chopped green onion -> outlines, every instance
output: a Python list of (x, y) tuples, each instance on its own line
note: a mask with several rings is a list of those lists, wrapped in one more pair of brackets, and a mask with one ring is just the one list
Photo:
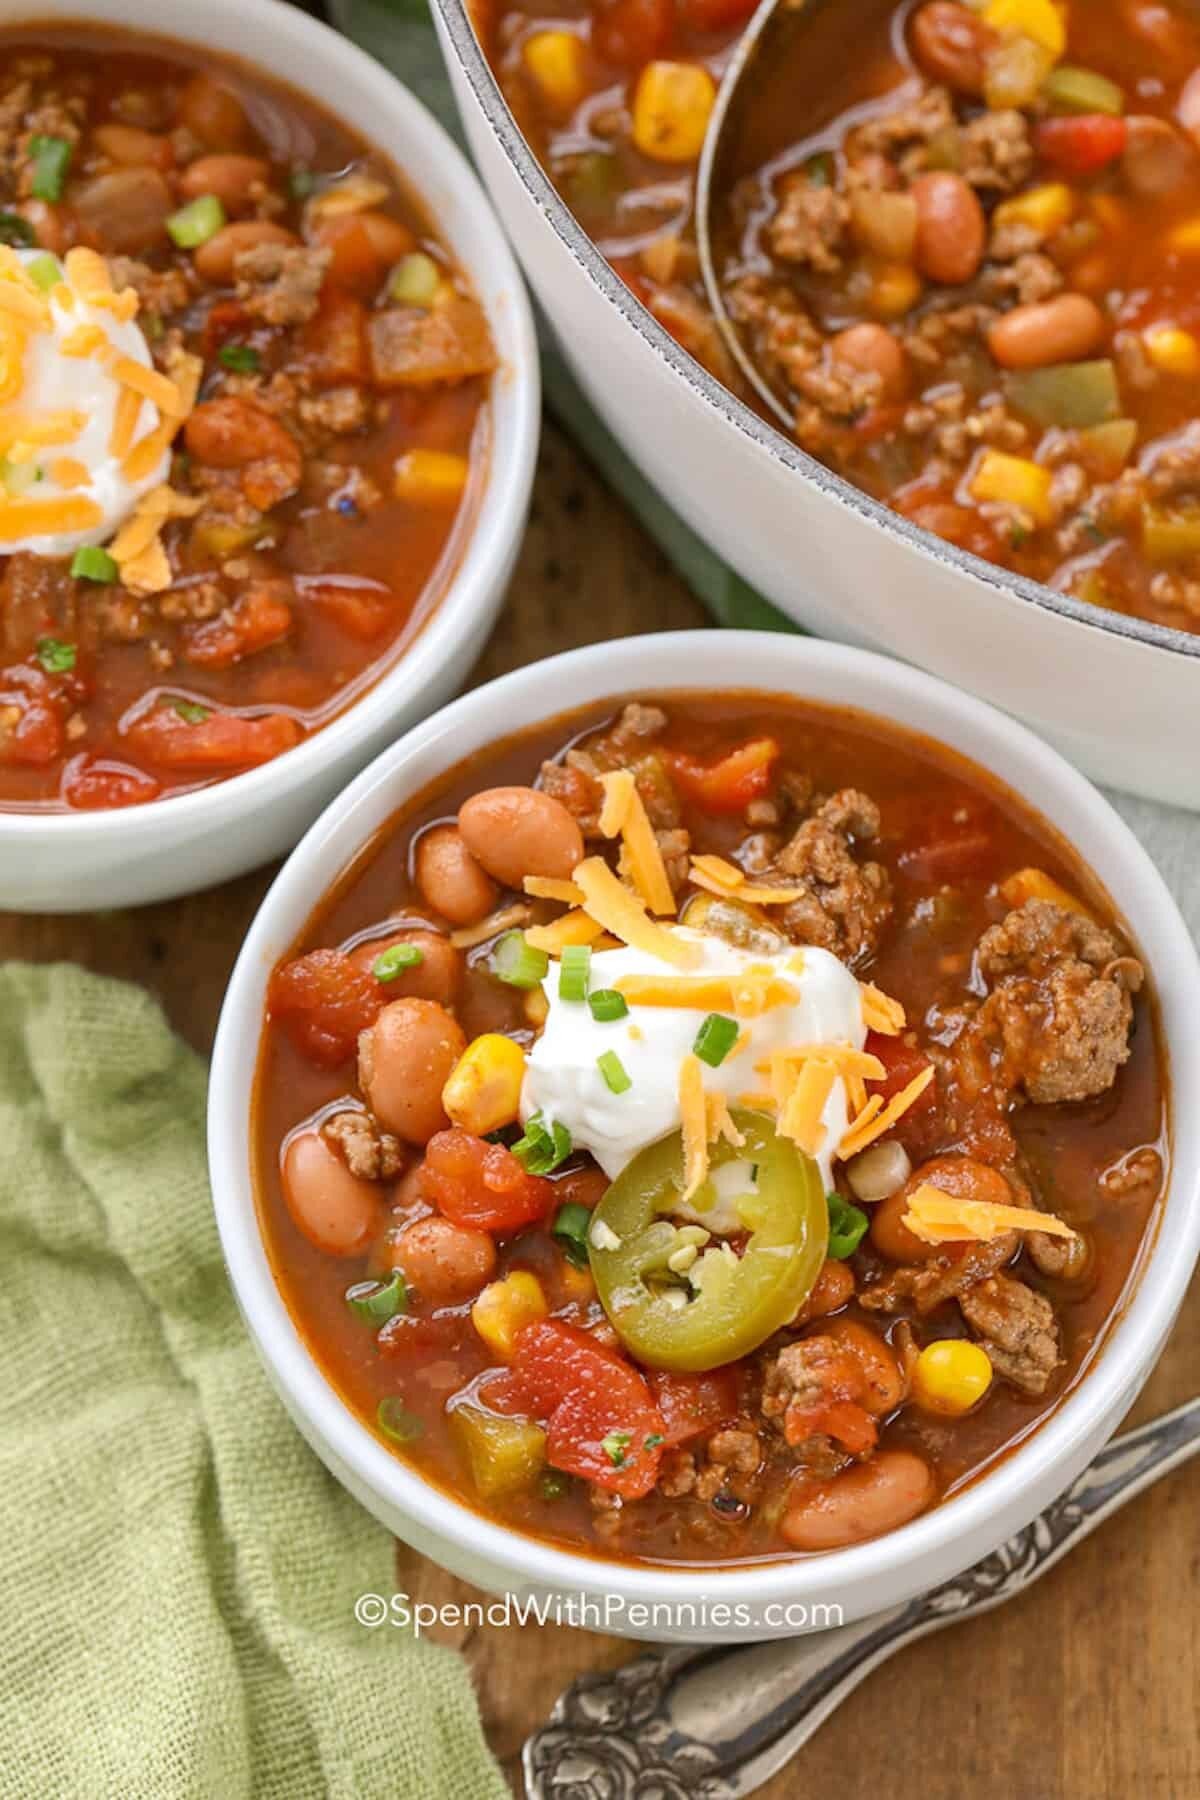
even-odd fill
[(0, 209), (0, 241), (11, 246), (32, 247), (36, 242), (36, 234), (32, 225), (21, 215), (6, 209)]
[(601, 1447), (614, 1467), (620, 1468), (626, 1462), (626, 1450), (631, 1440), (631, 1433), (627, 1430), (612, 1430), (601, 1441)]
[(568, 1491), (570, 1478), (556, 1470), (548, 1470), (542, 1474), (540, 1486), (541, 1495), (544, 1500), (553, 1501), (564, 1497)]
[(208, 241), (226, 224), (226, 215), (220, 199), (214, 194), (207, 194), (193, 200), (166, 218), (166, 228), (173, 242), (181, 249), (194, 249)]
[(26, 271), (37, 287), (44, 292), (50, 291), (63, 277), (63, 270), (56, 257), (47, 253), (33, 259), (26, 267)]
[(76, 551), (70, 566), (71, 576), (103, 583), (115, 583), (119, 574), (119, 568), (114, 558), (104, 548), (87, 546)]
[(225, 367), (233, 371), (241, 373), (256, 372), (261, 366), (261, 359), (258, 351), (247, 345), (230, 343), (222, 346), (217, 353), (219, 362)]
[(1085, 115), (1100, 113), (1118, 117), (1124, 110), (1124, 94), (1118, 85), (1095, 71), (1068, 65), (1061, 65), (1046, 75), (1040, 91), (1054, 112)]
[(649, 1451), (659, 1447), (664, 1441), (664, 1435), (661, 1433), (652, 1433), (647, 1435), (644, 1441), (644, 1448)]
[(523, 989), (535, 989), (548, 976), (549, 958), (546, 952), (530, 947), (522, 931), (513, 929), (504, 933), (493, 948), (489, 964), (492, 974), (508, 985)]
[(371, 972), (380, 982), (386, 983), (395, 980), (401, 973), (421, 965), (425, 954), (417, 947), (410, 944), (398, 943), (389, 947), (372, 963)]
[(820, 151), (809, 157), (803, 165), (805, 175), (811, 186), (830, 187), (835, 184), (837, 170), (836, 159), (831, 151)]
[(401, 304), (424, 308), (431, 306), (441, 282), (441, 272), (432, 258), (420, 251), (403, 257), (394, 269), (388, 283), (388, 297)]
[(547, 1175), (569, 1157), (573, 1147), (568, 1129), (556, 1120), (548, 1125), (540, 1111), (533, 1114), (526, 1123), (524, 1134), (512, 1147), (512, 1152), (529, 1174)]
[(559, 1209), (552, 1227), (552, 1235), (560, 1240), (562, 1249), (568, 1261), (578, 1267), (588, 1267), (587, 1234), (590, 1228), (591, 1214), (588, 1208), (577, 1202), (567, 1202)]
[(829, 1237), (827, 1251), (828, 1257), (835, 1260), (846, 1260), (858, 1248), (868, 1228), (868, 1217), (863, 1210), (851, 1204), (837, 1190), (832, 1190), (826, 1195), (829, 1215)]
[(346, 1290), (345, 1300), (352, 1313), (366, 1323), (381, 1325), (394, 1316), (407, 1311), (408, 1303), (407, 1287), (402, 1272), (396, 1269), (387, 1283), (369, 1280), (354, 1284)]
[(75, 668), (77, 651), (75, 644), (44, 636), (37, 640), (35, 650), (36, 659), (47, 674), (62, 674), (71, 672)]
[(67, 139), (39, 134), (30, 138), (29, 149), (33, 161), (32, 196), (44, 201), (58, 202), (62, 197), (73, 149), (72, 145)]
[(401, 1444), (410, 1442), (422, 1436), (424, 1431), (423, 1421), (405, 1407), (397, 1396), (386, 1396), (378, 1405), (376, 1417), (379, 1428), (390, 1438)]
[(43, 478), (43, 470), (30, 461), (13, 462), (8, 456), (0, 456), (0, 481), (8, 494), (19, 495), (26, 492)]
[(582, 1003), (586, 999), (592, 951), (590, 945), (566, 945), (562, 952), (558, 990), (559, 998), (565, 1001)]
[(288, 180), (289, 191), (293, 199), (298, 201), (306, 198), (313, 193), (316, 183), (316, 178), (312, 171), (304, 167), (297, 167), (291, 171)]
[(199, 724), (211, 717), (211, 709), (197, 703), (179, 698), (173, 700), (170, 704), (175, 713), (188, 724)]
[(720, 1066), (732, 1049), (739, 1034), (739, 1028), (735, 1020), (726, 1016), (714, 1013), (708, 1015), (701, 1024), (693, 1044), (693, 1052), (702, 1061), (714, 1068)]
[(598, 1022), (612, 1022), (627, 1016), (629, 1009), (623, 995), (613, 989), (601, 989), (588, 994), (588, 1004), (594, 1019)]
[(629, 1090), (632, 1085), (631, 1079), (616, 1053), (611, 1050), (606, 1050), (597, 1057), (597, 1065), (604, 1080), (611, 1092), (618, 1095)]

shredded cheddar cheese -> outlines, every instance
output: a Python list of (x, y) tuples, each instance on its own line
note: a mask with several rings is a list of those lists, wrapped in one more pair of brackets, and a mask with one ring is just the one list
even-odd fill
[(157, 406), (162, 413), (171, 417), (181, 416), (181, 396), (175, 383), (154, 369), (146, 366), (128, 356), (116, 355), (112, 360), (112, 371), (116, 379), (126, 388)]
[(132, 593), (146, 595), (162, 592), (170, 586), (173, 578), (170, 563), (161, 540), (156, 536), (137, 554), (122, 561), (120, 567), (122, 584)]
[(59, 486), (68, 488), (84, 485), (90, 480), (90, 472), (86, 464), (74, 458), (66, 457), (59, 457), (50, 462), (50, 472), (53, 479)]
[(642, 904), (617, 878), (601, 857), (589, 857), (576, 867), (573, 878), (583, 893), (587, 911), (596, 922), (624, 942), (677, 967), (691, 967), (698, 958), (695, 946), (651, 920)]
[[(934, 1078), (933, 1066), (924, 1069), (898, 1094), (868, 1120), (856, 1118), (838, 1148), (839, 1157), (847, 1160), (893, 1127)], [(875, 1095), (872, 1100), (879, 1100), (881, 1096)]]
[(0, 500), (0, 542), (11, 542), (24, 537), (63, 532), (89, 530), (101, 523), (103, 515), (99, 506), (87, 497), (34, 499), (26, 498)]
[[(802, 887), (781, 885), (777, 886), (761, 885), (749, 882), (742, 872), (718, 857), (712, 856), (693, 857), (689, 867), (689, 877), (693, 884), (720, 898), (734, 899), (747, 905), (764, 906), (788, 904), (804, 897), (808, 890)], [(735, 881), (731, 879), (732, 874), (739, 878)]]
[[(72, 329), (63, 339), (61, 345), (62, 352), (65, 356), (82, 358), (90, 357), (103, 347), (106, 341), (104, 333), (99, 326), (91, 323), (83, 323)], [(123, 392), (118, 401), (125, 397)]]
[(887, 1072), (879, 1059), (865, 1051), (859, 1050), (850, 1045), (831, 1042), (799, 1045), (774, 1052), (770, 1059), (754, 1064), (757, 1073), (767, 1073), (774, 1062), (797, 1065), (814, 1058), (829, 1062), (842, 1075), (853, 1073), (870, 1080), (881, 1080)]
[(604, 797), (598, 820), (598, 828), (602, 836), (610, 839), (619, 836), (623, 827), (631, 798), (637, 787), (631, 771), (621, 769), (603, 774), (599, 778)]
[(635, 787), (630, 799), (621, 828), (623, 847), (621, 858), (622, 874), (627, 872), (649, 912), (673, 917), (677, 910), (674, 894), (660, 848), (640, 794)]
[(772, 1006), (791, 1004), (798, 996), (792, 985), (768, 972), (755, 977), (752, 970), (744, 975), (659, 976), (631, 974), (619, 977), (614, 985), (630, 1004), (720, 1012), (742, 1017), (756, 1017)]
[(693, 1197), (708, 1176), (708, 1116), (700, 1060), (690, 1052), (681, 1061), (679, 1079), (679, 1099), (682, 1127), (684, 1191), (681, 1197), (685, 1203)]
[(532, 875), (526, 875), (523, 880), (523, 887), (526, 894), (534, 898), (541, 898), (561, 902), (571, 906), (581, 906), (583, 901), (582, 891), (572, 881)]
[(803, 1063), (778, 1114), (777, 1127), (780, 1135), (791, 1139), (808, 1156), (815, 1156), (822, 1147), (827, 1134), (822, 1116), (837, 1078), (837, 1069), (832, 1063), (813, 1058)]
[(46, 412), (39, 416), (21, 413), (0, 414), (0, 452), (6, 453), (19, 444), (43, 447), (70, 443), (80, 434), (86, 422), (85, 414), (75, 411)]
[(544, 926), (530, 926), (526, 931), (526, 941), (533, 948), (542, 950), (551, 955), (561, 955), (562, 950), (569, 945), (594, 944), (601, 935), (603, 928), (601, 924), (582, 910), (576, 909)]
[(860, 983), (863, 1020), (868, 1030), (873, 1030), (881, 1035), (896, 1036), (903, 1032), (906, 1022), (906, 1015), (902, 1004), (869, 983)]
[(736, 1148), (743, 1147), (745, 1138), (733, 1121), (725, 1096), (718, 1091), (709, 1091), (705, 1097), (707, 1128), (707, 1141), (714, 1142), (724, 1139)]
[(924, 1182), (908, 1198), (908, 1209), (901, 1220), (905, 1227), (924, 1242), (932, 1243), (980, 1240), (989, 1241), (1008, 1231), (1041, 1231), (1053, 1236), (1073, 1239), (1078, 1234), (1055, 1215), (1028, 1208), (961, 1199), (946, 1193), (932, 1183)]

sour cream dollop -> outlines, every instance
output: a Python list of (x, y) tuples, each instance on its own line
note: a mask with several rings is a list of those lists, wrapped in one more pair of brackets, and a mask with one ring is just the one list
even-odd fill
[[(549, 1010), (542, 1033), (528, 1056), (522, 1096), (522, 1120), (537, 1112), (568, 1129), (575, 1147), (588, 1150), (610, 1179), (615, 1179), (640, 1150), (680, 1127), (679, 1071), (709, 1010), (630, 1004), (627, 1017), (606, 1024), (594, 1020), (588, 1004), (561, 1000), (556, 964), (542, 985)], [(859, 984), (845, 965), (827, 951), (815, 948), (763, 955), (684, 928), (676, 934), (697, 944), (700, 956), (688, 975), (738, 974), (764, 965), (796, 990), (796, 999), (737, 1022), (749, 1041), (715, 1068), (704, 1066), (704, 1088), (723, 1094), (732, 1107), (746, 1094), (765, 1091), (769, 1078), (754, 1068), (776, 1051), (824, 1043), (862, 1048), (866, 1035)], [(600, 950), (591, 957), (589, 990), (614, 988), (627, 975), (679, 976), (680, 971), (638, 948)], [(845, 1082), (836, 1080), (821, 1117), (826, 1131), (817, 1159), (827, 1186), (831, 1181), (832, 1156), (849, 1123)], [(610, 1090), (597, 1059), (614, 1050), (631, 1082), (619, 1095)], [(745, 1193), (747, 1170), (732, 1180)]]
[[(9, 310), (0, 310), (0, 529), (0, 552), (23, 550), (46, 556), (64, 556), (83, 546), (105, 544), (131, 514), (140, 498), (167, 478), (170, 452), (165, 451), (139, 480), (130, 482), (113, 447), (113, 431), (123, 384), (115, 371), (116, 359), (125, 358), (148, 369), (154, 365), (140, 325), (86, 299), (61, 263), (61, 285), (39, 292), (45, 308), (44, 324), (27, 321)], [(27, 531), (4, 530), (5, 508), (17, 520), (25, 502), (87, 502), (88, 521), (78, 526)], [(143, 397), (134, 422), (130, 443), (136, 443), (161, 422), (158, 407)], [(51, 443), (38, 441), (37, 424), (67, 418), (79, 428)], [(55, 260), (42, 250), (26, 249), (12, 253), (25, 269), (36, 263), (45, 272)], [(69, 354), (64, 345), (81, 343), (82, 328), (95, 327), (102, 339), (87, 354)], [(0, 271), (0, 283), (20, 280), (8, 258)]]

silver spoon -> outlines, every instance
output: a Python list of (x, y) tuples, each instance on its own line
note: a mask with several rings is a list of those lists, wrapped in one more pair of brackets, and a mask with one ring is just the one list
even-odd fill
[(990, 1610), (1021, 1593), (1118, 1508), (1200, 1451), (1200, 1397), (1164, 1416), (1113, 1440), (1045, 1513), (964, 1574), (907, 1603), (860, 1622), (798, 1638), (742, 1646), (676, 1647), (651, 1652), (617, 1669), (579, 1677), (559, 1698), (546, 1725), (531, 1735), (523, 1750), (527, 1800), (685, 1800), (742, 1800), (783, 1767), (867, 1674), (909, 1643), (958, 1620)]

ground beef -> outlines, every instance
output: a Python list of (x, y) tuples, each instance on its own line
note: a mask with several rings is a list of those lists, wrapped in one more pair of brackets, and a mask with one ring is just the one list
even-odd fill
[(1029, 439), (1028, 428), (1010, 413), (1004, 404), (998, 401), (966, 413), (967, 397), (961, 386), (953, 383), (944, 391), (906, 411), (902, 425), (906, 434), (924, 439), (934, 455), (951, 464), (962, 464), (969, 460), (981, 446), (988, 446), (1014, 453), (1026, 449)]
[(1119, 1198), (1148, 1188), (1161, 1189), (1163, 1178), (1163, 1164), (1159, 1153), (1150, 1146), (1142, 1146), (1123, 1157), (1104, 1171), (1100, 1181), (1106, 1195)]
[(979, 291), (987, 301), (1003, 305), (1022, 305), (1039, 303), (1059, 293), (1066, 284), (1064, 275), (1050, 258), (1036, 251), (1028, 251), (1017, 255), (1013, 260), (993, 265), (985, 270), (979, 282)]
[(679, 281), (667, 285), (653, 287), (645, 300), (648, 309), (683, 348), (724, 385), (738, 391), (741, 379), (718, 327), (709, 309), (688, 286)]
[(266, 243), (241, 251), (233, 261), (237, 296), (248, 313), (269, 325), (286, 326), (304, 323), (312, 318), (317, 310), (320, 290), (332, 253), (322, 248)]
[(301, 424), (324, 433), (342, 435), (361, 430), (369, 423), (371, 409), (369, 393), (361, 387), (348, 385), (328, 389), (318, 394), (301, 396), (298, 403), (298, 414)]
[(735, 1427), (725, 1427), (714, 1432), (701, 1453), (681, 1446), (668, 1450), (663, 1457), (658, 1483), (658, 1491), (669, 1498), (691, 1496), (707, 1504), (723, 1494), (749, 1504), (756, 1492), (763, 1459), (759, 1434), (750, 1424), (740, 1424)]
[(158, 596), (157, 607), (160, 617), (172, 621), (206, 621), (217, 616), (228, 603), (229, 596), (216, 580), (200, 579), (170, 589)]
[(541, 787), (567, 807), (579, 823), (585, 837), (599, 836), (598, 820), (604, 794), (598, 777), (615, 769), (626, 768), (634, 775), (638, 790), (665, 857), (675, 862), (686, 856), (689, 846), (688, 834), (682, 829), (679, 802), (668, 767), (660, 753), (649, 746), (651, 738), (664, 728), (667, 718), (655, 708), (629, 705), (609, 732), (589, 741), (585, 747), (568, 751), (563, 762), (546, 762), (541, 769)]
[(878, 862), (858, 862), (851, 851), (856, 844), (875, 840), (880, 826), (879, 809), (869, 797), (853, 789), (844, 789), (822, 802), (780, 851), (774, 872), (809, 890), (804, 897), (779, 910), (779, 924), (794, 940), (827, 949), (851, 964), (871, 954), (891, 913), (890, 881), (886, 871)]
[(903, 333), (901, 342), (910, 360), (918, 367), (936, 371), (940, 380), (945, 378), (944, 364), (951, 358), (984, 336), (999, 314), (996, 307), (977, 302), (933, 308), (925, 313), (912, 329)]
[(1031, 900), (984, 933), (975, 956), (978, 973), (992, 988), (959, 1040), (959, 1065), (969, 1089), (984, 1085), (988, 1074), (970, 1065), (983, 1057), (1004, 1088), (1021, 1089), (1035, 1103), (1081, 1100), (1108, 1090), (1128, 1055), (1133, 993), (1139, 990), (1145, 975), (1137, 960), (1125, 954), (1109, 932), (1084, 915), (1042, 900)]
[(1148, 446), (1141, 460), (1141, 469), (1151, 498), (1160, 500), (1200, 491), (1200, 421), (1192, 421), (1176, 433), (1160, 439)]
[(1034, 1397), (1043, 1394), (1056, 1368), (1063, 1362), (1056, 1319), (1050, 1301), (1021, 1281), (997, 1274), (959, 1295), (959, 1305), (964, 1317), (977, 1335), (996, 1372), (1023, 1393)]
[(182, 311), (190, 303), (192, 288), (184, 268), (174, 266), (164, 270), (153, 269), (148, 264), (127, 256), (114, 256), (108, 260), (113, 286), (119, 291), (131, 286), (138, 295), (141, 307), (144, 311), (162, 316)]
[(935, 86), (924, 89), (916, 101), (875, 116), (856, 128), (846, 142), (847, 155), (855, 162), (874, 152), (889, 157), (898, 151), (910, 152), (901, 160), (906, 172), (914, 173), (927, 166), (926, 148), (933, 140), (949, 136), (955, 129), (955, 115), (951, 96), (947, 88)]
[(1086, 1244), (1080, 1237), (1066, 1238), (1040, 1231), (1031, 1231), (1025, 1235), (1025, 1249), (1036, 1269), (1045, 1276), (1056, 1279), (1073, 1279), (1083, 1272), (1088, 1260)]
[(337, 1151), (352, 1174), (363, 1179), (387, 1181), (397, 1179), (404, 1172), (408, 1159), (404, 1145), (392, 1134), (382, 1130), (368, 1113), (349, 1108), (330, 1117), (322, 1126), (322, 1134), (328, 1144)]
[(776, 187), (776, 209), (766, 228), (766, 237), (771, 253), (781, 261), (807, 266), (821, 273), (833, 273), (840, 269), (850, 214), (849, 200), (833, 186), (815, 184), (804, 171), (794, 171), (784, 176)]
[(731, 317), (747, 333), (754, 359), (774, 385), (797, 392), (802, 375), (821, 364), (825, 339), (796, 295), (785, 284), (750, 274), (731, 284), (725, 297)]
[(30, 655), (50, 624), (62, 627), (74, 613), (75, 584), (66, 562), (37, 556), (20, 550), (5, 559), (0, 584), (0, 651), (7, 660), (18, 661)]
[(608, 735), (608, 743), (615, 748), (639, 744), (645, 739), (659, 736), (665, 729), (668, 722), (667, 715), (661, 708), (631, 701), (625, 705), (616, 724)]
[(960, 134), (961, 174), (971, 187), (984, 192), (1010, 193), (1023, 185), (1034, 171), (1035, 155), (1026, 118), (1017, 110), (985, 111), (963, 127)]
[(913, 1305), (919, 1315), (925, 1316), (971, 1287), (993, 1275), (1011, 1261), (1018, 1250), (1018, 1235), (1009, 1231), (991, 1240), (973, 1243), (962, 1255), (953, 1258), (936, 1257), (919, 1264), (901, 1266), (883, 1280), (861, 1288), (858, 1295), (859, 1302), (866, 1310), (891, 1314)]

